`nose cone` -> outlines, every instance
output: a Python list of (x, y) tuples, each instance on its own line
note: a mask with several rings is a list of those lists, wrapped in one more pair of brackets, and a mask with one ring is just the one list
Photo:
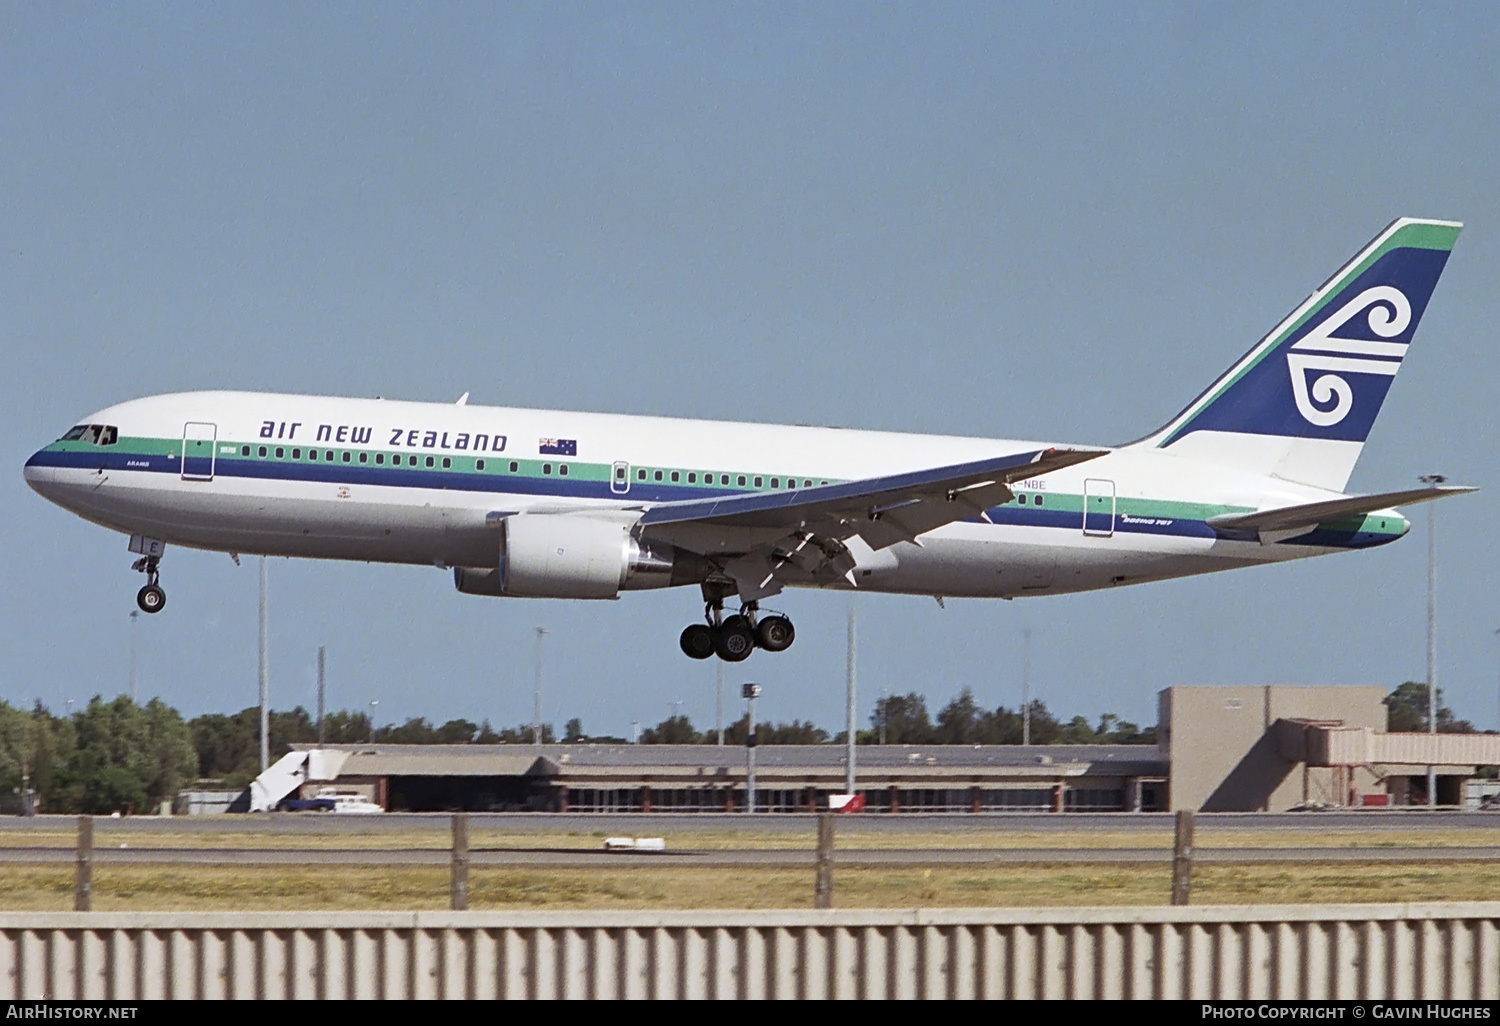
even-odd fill
[(26, 482), (35, 492), (51, 501), (56, 501), (55, 494), (57, 471), (46, 449), (34, 453), (26, 463), (23, 471)]

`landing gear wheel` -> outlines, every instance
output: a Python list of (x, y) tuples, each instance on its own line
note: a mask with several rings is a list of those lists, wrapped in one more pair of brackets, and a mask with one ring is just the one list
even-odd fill
[(739, 662), (749, 657), (755, 647), (755, 639), (749, 627), (743, 623), (731, 624), (727, 621), (716, 633), (714, 640), (715, 651), (721, 660), (728, 662)]
[(141, 588), (137, 596), (137, 603), (141, 611), (150, 614), (158, 613), (166, 605), (166, 596), (164, 591), (159, 585), (152, 583)]
[(757, 626), (756, 635), (759, 646), (769, 652), (781, 652), (790, 647), (795, 639), (795, 631), (792, 623), (788, 618), (778, 615), (772, 615), (761, 619)]
[(739, 614), (732, 614), (722, 619), (721, 628), (742, 627), (753, 630), (753, 625), (746, 616)]
[(705, 624), (692, 624), (684, 629), (680, 637), (680, 646), (685, 655), (691, 658), (700, 660), (710, 658), (715, 652), (714, 630)]

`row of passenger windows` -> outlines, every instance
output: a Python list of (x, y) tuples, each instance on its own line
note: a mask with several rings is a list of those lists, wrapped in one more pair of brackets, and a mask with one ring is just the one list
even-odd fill
[[(309, 461), (335, 462), (386, 465), (387, 453), (377, 453), (310, 449), (305, 450), (305, 458)], [(403, 466), (451, 469), (453, 464), (452, 457), (442, 457), (393, 454), (389, 456), (390, 466)], [(299, 447), (292, 448), (259, 446), (254, 450), (256, 457), (300, 460), (304, 458), (304, 450)], [(555, 472), (560, 476), (568, 476), (570, 467), (566, 464), (558, 464)], [(481, 471), (486, 470), (486, 460), (478, 457), (474, 462), (474, 470)], [(554, 473), (554, 464), (546, 463), (541, 465), (543, 474), (550, 475)], [(519, 461), (509, 461), (508, 469), (512, 474), (519, 471)], [(241, 456), (251, 457), (252, 447), (244, 444), (241, 448)]]
[[(641, 468), (636, 471), (637, 482), (651, 480), (658, 482), (668, 480), (673, 483), (680, 483), (685, 475), (687, 484), (698, 484), (699, 472), (652, 470)], [(733, 481), (736, 486), (762, 488), (766, 486), (764, 476), (718, 474), (718, 484), (728, 486)], [(702, 476), (702, 484), (709, 485), (715, 484), (715, 473), (705, 472)], [(768, 486), (773, 489), (782, 488), (782, 478), (770, 477)], [(796, 477), (787, 477), (784, 488), (791, 489), (798, 487)], [(625, 471), (624, 467), (617, 467), (616, 480), (623, 480)], [(815, 482), (811, 479), (803, 479), (801, 487), (812, 487)], [(827, 485), (829, 481), (823, 480), (817, 483)]]
[[(388, 459), (391, 466), (404, 466), (452, 469), (452, 458), (395, 454), (309, 449), (298, 447), (275, 447), (242, 445), (241, 455), (249, 458), (254, 450), (256, 457), (315, 461), (386, 465)], [(764, 488), (768, 479), (771, 490), (783, 488), (783, 478), (753, 475), (671, 470), (636, 468), (636, 480), (662, 482), (698, 484), (715, 485), (730, 486)], [(541, 472), (545, 475), (569, 476), (569, 464), (542, 463)], [(801, 479), (801, 488), (828, 484), (828, 480)], [(626, 467), (617, 466), (614, 473), (617, 481), (625, 481)], [(786, 477), (784, 487), (789, 490), (798, 487), (798, 478)], [(486, 459), (476, 458), (473, 469), (480, 472), (486, 470)], [(519, 461), (509, 461), (507, 470), (511, 473), (519, 472)], [(1037, 504), (1042, 504), (1038, 495)]]

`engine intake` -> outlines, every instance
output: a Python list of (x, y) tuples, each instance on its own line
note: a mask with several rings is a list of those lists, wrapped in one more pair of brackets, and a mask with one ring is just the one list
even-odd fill
[(640, 590), (698, 583), (707, 577), (708, 568), (703, 556), (670, 546), (641, 541), (630, 535), (636, 517), (571, 514), (517, 514), (504, 519), (499, 556), (496, 568), (454, 568), (455, 587), (466, 594), (539, 598), (614, 599), (621, 590)]

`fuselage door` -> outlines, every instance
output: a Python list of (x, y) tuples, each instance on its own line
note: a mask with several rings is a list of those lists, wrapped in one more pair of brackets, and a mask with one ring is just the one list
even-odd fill
[(627, 494), (630, 487), (630, 464), (626, 462), (615, 462), (612, 467), (611, 478), (611, 491), (616, 494)]
[(1114, 481), (1107, 479), (1088, 478), (1084, 483), (1083, 533), (1090, 536), (1109, 537), (1114, 534), (1116, 515), (1116, 490)]
[(216, 424), (203, 422), (188, 422), (184, 425), (181, 466), (181, 479), (204, 481), (212, 480), (214, 476), (216, 448)]

